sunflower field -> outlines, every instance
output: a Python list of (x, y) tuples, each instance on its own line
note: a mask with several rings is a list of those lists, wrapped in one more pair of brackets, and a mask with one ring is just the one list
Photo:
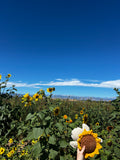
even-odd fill
[[(5, 81), (2, 81), (2, 75), (0, 75), (0, 160), (76, 160), (77, 149), (73, 145), (77, 144), (79, 149), (81, 149), (83, 142), (85, 146), (89, 143), (85, 144), (86, 140), (82, 142), (84, 139), (91, 139), (94, 144), (94, 149), (87, 154), (86, 154), (85, 158), (89, 160), (120, 160), (120, 97), (120, 93), (119, 89), (115, 88), (114, 90), (118, 95), (116, 99), (112, 101), (102, 101), (80, 100), (72, 101), (69, 99), (56, 99), (52, 98), (52, 94), (56, 91), (54, 87), (49, 88), (45, 91), (41, 89), (36, 94), (32, 95), (28, 93), (22, 96), (17, 94), (17, 90), (14, 85), (8, 89), (7, 84), (12, 74), (7, 74)], [(78, 130), (82, 131), (78, 139), (76, 137)], [(90, 145), (87, 149), (86, 149), (90, 150)], [(72, 141), (76, 138), (77, 141)], [(103, 143), (99, 144), (100, 140)], [(88, 125), (90, 129), (87, 130)], [(84, 127), (81, 129), (82, 125)], [(86, 138), (86, 134), (88, 137)], [(102, 139), (96, 138), (98, 137)]]

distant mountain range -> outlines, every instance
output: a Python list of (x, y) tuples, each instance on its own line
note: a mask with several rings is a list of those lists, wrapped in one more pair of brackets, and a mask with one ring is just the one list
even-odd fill
[[(86, 100), (99, 101), (110, 101), (116, 99), (116, 97), (110, 97), (112, 98), (107, 97), (101, 98), (103, 97), (92, 97), (86, 96), (88, 97), (73, 96), (61, 95), (54, 95), (53, 93), (52, 98), (68, 99), (73, 100)], [(23, 96), (25, 94), (18, 94), (19, 96)], [(33, 96), (32, 94), (31, 96)], [(47, 94), (47, 96), (48, 96), (48, 95)]]
[(102, 100), (100, 101), (108, 101), (116, 99), (116, 97), (108, 98), (109, 97), (104, 98), (98, 97), (84, 97), (76, 96), (72, 96), (58, 95), (52, 95), (52, 98), (56, 98), (65, 99), (80, 100), (87, 100), (98, 101)]

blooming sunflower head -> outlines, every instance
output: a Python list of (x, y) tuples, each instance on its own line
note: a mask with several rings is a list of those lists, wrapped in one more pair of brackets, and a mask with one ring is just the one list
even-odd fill
[(60, 108), (59, 107), (55, 107), (53, 111), (54, 115), (57, 116), (58, 116), (60, 112)]
[(96, 126), (99, 126), (99, 122), (98, 123), (97, 121)]
[(47, 92), (51, 93), (52, 91), (53, 93), (53, 88), (47, 88)]
[(65, 115), (63, 117), (64, 119), (68, 119), (66, 118), (69, 116)]
[(41, 96), (37, 93), (35, 93), (33, 96), (33, 98), (37, 99)]
[(23, 95), (24, 98), (28, 98), (29, 97), (29, 93), (25, 93), (27, 94)]
[(8, 142), (11, 144), (13, 143), (13, 139), (11, 137)]
[(10, 78), (11, 76), (11, 74), (8, 74), (7, 77)]
[(84, 129), (84, 131), (79, 135), (79, 139), (77, 140), (78, 146), (79, 149), (81, 150), (84, 145), (85, 147), (85, 158), (92, 157), (96, 156), (95, 155), (95, 154), (99, 154), (99, 149), (100, 149), (103, 147), (100, 145), (101, 139), (98, 138), (96, 133), (92, 133), (94, 132), (92, 130), (86, 131), (86, 129)]
[(103, 148), (102, 147), (100, 144), (101, 141), (102, 143), (102, 139), (96, 136), (98, 135), (95, 133), (93, 133), (92, 129), (91, 131), (88, 125), (84, 124), (82, 124), (82, 128), (78, 127), (73, 129), (71, 133), (72, 133), (71, 136), (74, 141), (71, 141), (70, 144), (73, 148), (79, 148), (80, 151), (84, 145), (85, 147), (85, 158), (89, 157), (87, 156), (92, 157), (94, 157), (95, 154), (99, 154), (99, 149)]
[(2, 76), (0, 73), (0, 81), (2, 77)]
[(42, 95), (41, 95), (37, 93), (36, 93), (33, 95), (33, 99), (35, 99), (35, 101), (39, 101), (37, 100), (42, 99)]
[(0, 149), (0, 155), (2, 155), (5, 151), (5, 150), (2, 146)]
[(81, 110), (80, 112), (81, 116), (83, 114), (83, 110)]
[(69, 121), (69, 123), (72, 123), (73, 122), (71, 118)]

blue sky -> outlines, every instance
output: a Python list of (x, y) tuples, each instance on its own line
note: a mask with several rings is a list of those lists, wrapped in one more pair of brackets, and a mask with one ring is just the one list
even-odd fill
[(9, 86), (15, 84), (18, 90), (18, 93), (24, 93), (28, 92), (32, 94), (42, 88), (46, 90), (49, 87), (56, 87), (54, 94), (98, 97), (115, 97), (117, 93), (112, 89), (115, 87), (120, 87), (120, 16), (120, 12), (119, 8), (120, 4), (119, 0), (104, 0), (99, 1), (93, 0), (52, 0), (47, 0), (43, 1), (39, 0), (30, 1), (24, 0), (19, 1), (13, 0), (0, 1), (0, 72), (3, 78), (9, 73), (13, 74), (9, 82)]

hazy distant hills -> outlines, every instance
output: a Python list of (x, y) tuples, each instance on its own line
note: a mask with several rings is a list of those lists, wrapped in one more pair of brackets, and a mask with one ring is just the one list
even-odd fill
[(107, 98), (95, 97), (84, 97), (76, 96), (72, 96), (58, 95), (52, 95), (52, 98), (57, 98), (64, 99), (68, 99), (81, 100), (87, 100), (98, 101), (102, 100), (100, 101), (108, 101), (116, 99), (116, 97), (111, 98), (105, 97)]
[[(90, 96), (86, 97), (74, 96), (60, 95), (52, 95), (52, 98), (56, 98), (65, 99), (78, 100), (86, 100), (99, 101), (108, 101), (116, 99), (116, 97), (109, 98), (109, 97), (104, 98), (98, 97), (88, 97)], [(18, 94), (19, 96), (23, 96), (23, 94)], [(33, 96), (32, 94), (31, 96)], [(47, 94), (47, 96), (48, 96), (48, 95)]]

